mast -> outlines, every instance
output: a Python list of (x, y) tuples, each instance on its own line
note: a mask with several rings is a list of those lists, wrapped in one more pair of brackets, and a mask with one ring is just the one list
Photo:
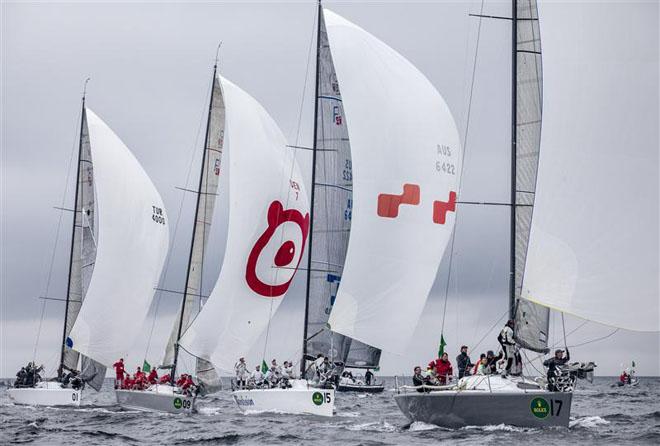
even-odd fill
[(200, 171), (199, 182), (197, 190), (197, 199), (191, 240), (189, 257), (186, 274), (186, 278), (181, 308), (178, 325), (176, 341), (174, 344), (174, 358), (170, 376), (173, 382), (176, 375), (176, 371), (179, 351), (179, 346), (178, 342), (181, 337), (183, 326), (183, 320), (190, 276), (194, 245), (194, 239), (198, 222), (199, 205), (205, 165), (206, 165), (206, 154), (209, 144), (209, 135), (210, 125), (213, 103), (213, 97), (215, 86), (215, 82), (217, 70), (218, 57), (216, 53), (216, 57), (213, 69), (212, 86), (207, 119), (204, 147)]
[(60, 356), (60, 363), (58, 369), (58, 379), (62, 377), (67, 334), (67, 323), (70, 301), (71, 275), (73, 266), (74, 246), (77, 216), (77, 212), (82, 212), (82, 209), (78, 209), (78, 194), (80, 179), (80, 162), (82, 155), (82, 145), (83, 128), (85, 117), (85, 107), (86, 87), (89, 77), (85, 81), (83, 94), (81, 104), (81, 116), (79, 138), (79, 148), (77, 162), (76, 182), (74, 200), (74, 216), (72, 226), (72, 231), (70, 251), (66, 298), (65, 305), (65, 310), (63, 324), (63, 331)]
[(509, 319), (515, 318), (515, 309), (516, 289), (515, 285), (516, 271), (516, 261), (515, 257), (516, 239), (516, 182), (517, 164), (516, 160), (517, 156), (517, 20), (517, 0), (512, 0), (512, 51), (511, 55), (512, 59), (511, 108), (511, 168), (510, 191), (511, 195), (510, 216), (510, 266), (509, 289)]
[(304, 378), (305, 370), (305, 364), (307, 352), (307, 335), (308, 337), (307, 327), (309, 315), (309, 305), (311, 281), (312, 261), (312, 248), (314, 217), (315, 184), (316, 178), (317, 138), (318, 122), (317, 124), (319, 99), (318, 97), (319, 81), (320, 35), (321, 29), (322, 9), (321, 0), (318, 0), (317, 31), (316, 62), (315, 84), (314, 119), (313, 144), (312, 161), (311, 196), (309, 233), (308, 244), (308, 253), (306, 287), (304, 317), (302, 356), (300, 366), (301, 378)]

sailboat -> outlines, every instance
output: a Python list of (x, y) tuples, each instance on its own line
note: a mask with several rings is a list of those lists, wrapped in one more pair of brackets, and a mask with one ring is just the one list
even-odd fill
[(196, 190), (190, 191), (196, 195), (196, 204), (190, 249), (187, 266), (186, 278), (180, 311), (175, 319), (160, 368), (169, 371), (170, 382), (151, 386), (145, 390), (116, 389), (117, 400), (120, 405), (127, 408), (147, 411), (151, 410), (174, 413), (187, 413), (195, 411), (196, 396), (215, 392), (221, 389), (221, 381), (214, 367), (206, 360), (200, 357), (196, 358), (195, 369), (196, 384), (200, 390), (194, 394), (187, 394), (174, 386), (179, 356), (179, 339), (202, 307), (202, 275), (208, 239), (212, 223), (221, 172), (221, 162), (224, 145), (225, 131), (225, 102), (217, 71), (217, 55), (213, 72), (199, 182)]
[(58, 375), (56, 379), (41, 382), (32, 387), (8, 388), (9, 397), (18, 404), (58, 406), (79, 406), (82, 398), (82, 388), (73, 388), (65, 383), (65, 371), (79, 370), (82, 381), (97, 391), (101, 389), (107, 368), (117, 358), (125, 355), (139, 335), (141, 325), (146, 316), (167, 254), (169, 239), (169, 223), (162, 199), (148, 176), (132, 153), (104, 122), (86, 106), (83, 94), (76, 180), (75, 203), (69, 263), (68, 281)]
[[(460, 145), (455, 123), (443, 99), (422, 74), (399, 54), (367, 32), (324, 7), (318, 2), (315, 117), (312, 181), (312, 206), (309, 241), (303, 351), (300, 365), (301, 379), (294, 381), (292, 389), (238, 390), (232, 394), (243, 411), (274, 411), (298, 414), (334, 415), (334, 386), (314, 380), (307, 365), (323, 354), (339, 366), (377, 367), (380, 356), (380, 346), (402, 346), (406, 339), (384, 337), (378, 322), (394, 303), (407, 302), (397, 327), (407, 327), (420, 314), (443, 254), (435, 248), (446, 245), (451, 233), (456, 188), (460, 174)], [(374, 324), (366, 330), (353, 330), (362, 322)]]
[[(229, 176), (229, 211), (226, 249), (219, 277), (204, 306), (178, 342), (179, 347), (194, 356), (209, 361), (213, 368), (233, 372), (235, 362), (254, 347), (263, 333), (268, 331), (270, 321), (287, 292), (302, 259), (309, 231), (309, 204), (302, 176), (292, 150), (276, 123), (259, 102), (232, 82), (218, 74), (217, 78), (225, 101), (226, 136), (227, 146), (223, 154), (229, 158), (226, 171)], [(308, 389), (306, 383), (291, 381), (292, 389), (242, 389), (232, 392), (232, 396), (242, 410), (259, 410), (264, 399), (277, 398), (280, 393), (301, 397), (296, 410), (315, 410), (318, 389)]]
[[(658, 332), (658, 224), (658, 150), (640, 136), (647, 114), (643, 107), (649, 103), (641, 78), (625, 82), (632, 73), (653, 73), (653, 61), (635, 57), (623, 60), (634, 45), (639, 16), (630, 16), (624, 27), (612, 9), (598, 7), (597, 18), (587, 4), (543, 5), (538, 12), (536, 1), (512, 1), (513, 60), (512, 129), (510, 315), (515, 318), (515, 339), (520, 348), (547, 353), (550, 309), (621, 329)], [(547, 391), (545, 378), (503, 377), (499, 375), (469, 376), (444, 389), (401, 388), (394, 400), (408, 419), (452, 428), (470, 425), (513, 425), (525, 427), (569, 426), (575, 378), (589, 375), (595, 364), (571, 364), (548, 378), (557, 391)], [(583, 29), (583, 23), (594, 20), (613, 32), (588, 36)], [(627, 93), (640, 102), (621, 108), (610, 92), (622, 88), (619, 93), (629, 105)], [(625, 296), (625, 312), (620, 307), (621, 296)], [(622, 122), (631, 127), (622, 133)], [(625, 169), (618, 168), (625, 156)]]

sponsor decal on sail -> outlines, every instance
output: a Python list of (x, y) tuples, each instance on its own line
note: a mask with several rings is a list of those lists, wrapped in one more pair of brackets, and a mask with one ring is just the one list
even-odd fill
[(280, 297), (285, 294), (293, 278), (292, 274), (286, 282), (271, 284), (266, 283), (259, 278), (257, 272), (257, 263), (262, 252), (274, 236), (277, 228), (287, 222), (291, 222), (299, 226), (302, 236), (302, 241), (300, 247), (290, 240), (282, 240), (282, 244), (276, 253), (273, 262), (276, 267), (285, 267), (293, 264), (297, 256), (294, 268), (296, 271), (302, 258), (309, 228), (309, 213), (304, 216), (296, 209), (285, 209), (279, 201), (275, 200), (269, 206), (267, 217), (267, 228), (258, 239), (249, 254), (246, 269), (246, 281), (249, 287), (256, 293), (262, 296), (270, 298)]

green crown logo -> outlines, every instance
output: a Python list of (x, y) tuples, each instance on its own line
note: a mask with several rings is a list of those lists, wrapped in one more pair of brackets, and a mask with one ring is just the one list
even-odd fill
[(541, 419), (545, 418), (549, 415), (550, 411), (549, 405), (547, 401), (543, 398), (537, 397), (539, 398), (534, 398), (531, 402), (530, 407), (532, 414), (536, 417)]
[(174, 399), (173, 404), (176, 409), (180, 409), (181, 408), (183, 404), (181, 398), (178, 397)]
[(318, 406), (323, 404), (324, 398), (321, 392), (314, 392), (312, 396), (312, 400), (314, 404)]

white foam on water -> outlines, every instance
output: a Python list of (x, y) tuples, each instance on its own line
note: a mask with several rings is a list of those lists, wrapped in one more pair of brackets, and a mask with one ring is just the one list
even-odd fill
[(439, 426), (422, 422), (421, 421), (417, 421), (412, 423), (409, 427), (409, 431), (413, 431), (414, 432), (419, 431), (423, 431), (434, 430), (439, 429)]
[(222, 409), (221, 407), (202, 407), (197, 409), (197, 412), (200, 414), (209, 416), (212, 415), (217, 415), (221, 413)]
[(385, 421), (381, 422), (372, 422), (346, 426), (347, 429), (351, 431), (363, 431), (386, 432), (394, 432), (398, 429), (391, 424)]
[(338, 413), (337, 416), (344, 417), (351, 417), (356, 418), (362, 415), (358, 412), (340, 412), (342, 413)]
[(504, 432), (524, 432), (534, 430), (530, 428), (524, 428), (510, 425), (502, 424), (496, 425), (471, 426), (466, 426), (460, 429), (465, 430), (481, 430), (487, 432), (503, 431)]
[(569, 428), (579, 427), (590, 428), (594, 428), (601, 425), (605, 425), (610, 424), (610, 422), (598, 416), (587, 416), (585, 417), (581, 417), (576, 419), (569, 422)]
[(286, 415), (290, 414), (289, 412), (281, 410), (276, 409), (264, 410), (258, 410), (253, 409), (249, 410), (246, 410), (242, 413), (245, 415), (250, 415), (269, 414), (273, 414)]
[(367, 396), (367, 394), (359, 394), (358, 393), (357, 398), (366, 398)]

